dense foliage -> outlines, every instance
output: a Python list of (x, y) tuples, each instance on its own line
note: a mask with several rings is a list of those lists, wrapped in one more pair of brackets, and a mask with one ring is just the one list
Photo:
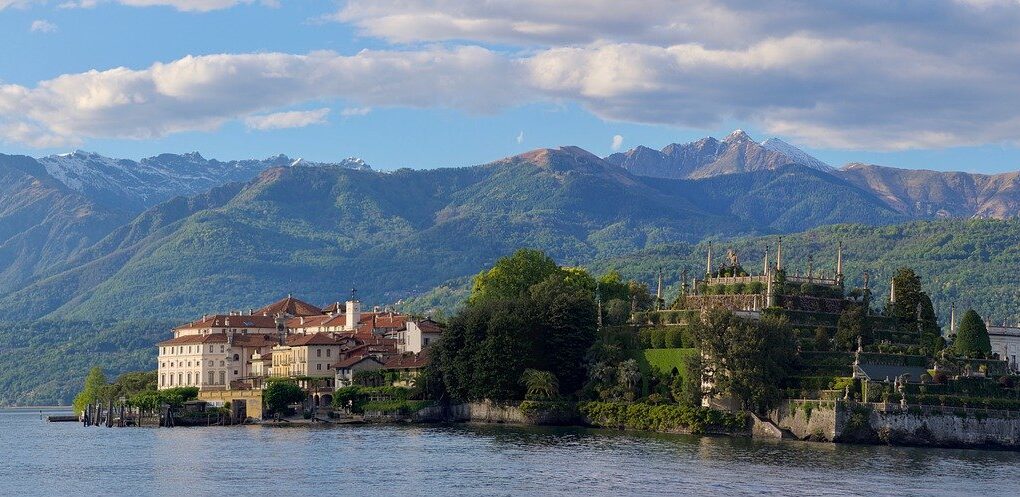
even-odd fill
[(156, 352), (154, 343), (168, 338), (172, 323), (165, 321), (134, 320), (109, 325), (64, 321), (43, 321), (5, 325), (0, 324), (0, 386), (0, 405), (68, 405), (82, 387), (82, 382), (91, 368), (101, 364), (106, 373), (112, 376), (132, 371), (154, 369)]
[(604, 402), (585, 402), (578, 405), (578, 409), (587, 422), (595, 426), (610, 428), (694, 433), (717, 432), (729, 433), (743, 431), (746, 426), (746, 420), (743, 414), (726, 412), (705, 408), (680, 405), (652, 405), (645, 403)]
[[(478, 277), (467, 305), (453, 317), (433, 353), (432, 371), (454, 399), (521, 400), (527, 391), (551, 397), (554, 390), (569, 395), (579, 389), (585, 381), (584, 354), (595, 339), (596, 313), (594, 294), (595, 281), (583, 271), (560, 268), (543, 254), (523, 249), (497, 262), (495, 266)], [(541, 375), (544, 384), (540, 387), (536, 381)]]
[(977, 312), (972, 309), (968, 309), (963, 315), (957, 331), (953, 346), (955, 352), (960, 355), (967, 356), (978, 354), (984, 355), (991, 352), (990, 340), (986, 325)]
[(714, 309), (694, 328), (697, 341), (704, 357), (703, 372), (712, 382), (713, 393), (731, 394), (737, 398), (744, 409), (765, 412), (776, 405), (781, 396), (780, 384), (796, 369), (797, 351), (793, 333), (785, 317), (778, 317), (766, 314), (759, 320), (744, 320), (723, 309)]
[(293, 381), (278, 380), (270, 382), (263, 391), (263, 400), (266, 411), (271, 414), (284, 413), (289, 405), (301, 402), (306, 398), (306, 392)]

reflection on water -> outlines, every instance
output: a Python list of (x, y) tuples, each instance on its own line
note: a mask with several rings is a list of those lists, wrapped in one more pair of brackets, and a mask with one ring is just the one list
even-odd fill
[(123, 429), (85, 428), (73, 423), (45, 423), (36, 412), (0, 412), (0, 446), (6, 450), (0, 461), (0, 495), (297, 495), (582, 495), (588, 497), (609, 495), (969, 495), (1010, 493), (1018, 487), (1017, 465), (1020, 454), (1006, 452), (851, 446), (792, 442), (767, 442), (725, 437), (697, 437), (566, 428), (529, 428), (483, 425), (429, 426), (371, 426), (324, 428), (259, 428)]

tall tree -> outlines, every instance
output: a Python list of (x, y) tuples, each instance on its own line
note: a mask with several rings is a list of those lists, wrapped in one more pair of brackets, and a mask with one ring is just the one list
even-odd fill
[(541, 251), (530, 249), (520, 249), (510, 256), (499, 259), (491, 269), (482, 272), (475, 276), (470, 297), (468, 303), (475, 303), (487, 299), (508, 299), (517, 298), (527, 292), (529, 288), (560, 270), (556, 263)]
[(586, 379), (586, 373), (583, 367), (585, 355), (596, 339), (596, 306), (588, 285), (579, 283), (577, 278), (573, 278), (564, 273), (557, 273), (531, 288), (529, 303), (538, 319), (535, 340), (534, 368), (551, 371), (558, 379), (562, 391), (571, 393), (582, 387)]
[(887, 302), (887, 314), (899, 318), (904, 322), (914, 324), (917, 320), (917, 310), (922, 298), (926, 296), (922, 290), (920, 277), (910, 268), (900, 268), (894, 277), (895, 295), (895, 303)]
[(773, 407), (780, 397), (779, 387), (790, 373), (796, 362), (796, 347), (793, 332), (785, 318), (766, 316), (756, 321), (744, 320), (725, 310), (719, 309), (711, 311), (694, 332), (704, 359), (702, 367), (713, 388), (709, 394), (718, 393), (735, 395), (745, 409), (764, 412)]
[(843, 310), (837, 323), (837, 330), (834, 338), (837, 347), (841, 350), (854, 350), (857, 346), (859, 337), (864, 345), (870, 343), (872, 335), (871, 328), (871, 323), (867, 313), (866, 308), (862, 305), (852, 305)]
[(104, 373), (101, 367), (96, 366), (91, 368), (85, 380), (83, 389), (75, 398), (72, 404), (75, 413), (80, 414), (87, 405), (100, 401), (108, 400), (104, 397), (107, 387), (107, 381)]
[(977, 312), (972, 309), (968, 309), (963, 316), (961, 320), (953, 347), (956, 353), (962, 355), (969, 355), (977, 353), (984, 354), (989, 354), (991, 351), (990, 339), (984, 322)]

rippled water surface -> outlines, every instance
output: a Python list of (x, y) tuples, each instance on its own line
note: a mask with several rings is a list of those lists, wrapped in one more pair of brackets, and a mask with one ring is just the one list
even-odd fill
[(384, 495), (388, 496), (501, 495), (827, 495), (1020, 495), (1020, 454), (1008, 452), (849, 446), (793, 442), (765, 442), (729, 438), (656, 435), (579, 429), (523, 428), (496, 426), (432, 426), (424, 427), (356, 426), (328, 428), (266, 428), (262, 427), (139, 429), (84, 428), (74, 423), (46, 423), (37, 412), (0, 411), (0, 496), (29, 495), (105, 496), (112, 495), (204, 496), (293, 495)]

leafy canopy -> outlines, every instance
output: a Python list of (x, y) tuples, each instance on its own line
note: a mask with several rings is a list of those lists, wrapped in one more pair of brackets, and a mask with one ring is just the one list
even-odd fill
[(990, 340), (985, 323), (975, 310), (970, 309), (966, 311), (961, 320), (953, 346), (956, 353), (961, 355), (984, 354), (989, 354), (991, 350)]

